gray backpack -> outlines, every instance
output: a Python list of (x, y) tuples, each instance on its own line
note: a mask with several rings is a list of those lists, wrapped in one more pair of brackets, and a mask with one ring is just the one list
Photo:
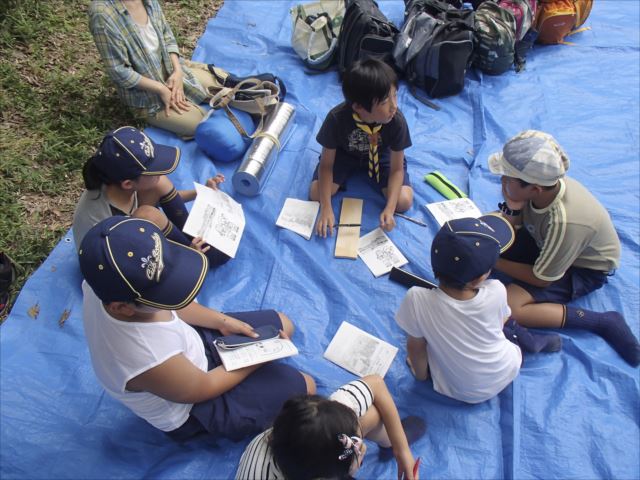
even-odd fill
[(407, 0), (404, 25), (396, 40), (393, 54), (397, 67), (403, 72), (410, 85), (423, 89), (431, 98), (439, 98), (457, 94), (463, 89), (466, 70), (469, 65), (473, 49), (474, 11), (458, 9), (445, 2), (437, 0)]
[(516, 36), (516, 19), (511, 11), (501, 7), (492, 1), (485, 1), (476, 9), (475, 22), (475, 37), (476, 41), (472, 64), (486, 74), (497, 75), (507, 72), (514, 63)]

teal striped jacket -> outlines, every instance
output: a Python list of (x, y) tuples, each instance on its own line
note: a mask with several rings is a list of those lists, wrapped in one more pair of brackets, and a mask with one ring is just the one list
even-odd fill
[[(174, 72), (170, 56), (171, 52), (179, 55), (177, 42), (157, 0), (142, 0), (150, 20), (159, 38), (161, 53), (160, 57), (151, 55), (146, 50), (133, 20), (123, 4), (118, 0), (92, 0), (89, 9), (89, 24), (96, 46), (103, 61), (108, 74), (115, 84), (119, 95), (125, 104), (147, 115), (153, 115), (164, 107), (159, 95), (137, 88), (141, 76), (163, 82)], [(195, 104), (202, 103), (208, 95), (189, 69), (183, 65), (185, 96)]]

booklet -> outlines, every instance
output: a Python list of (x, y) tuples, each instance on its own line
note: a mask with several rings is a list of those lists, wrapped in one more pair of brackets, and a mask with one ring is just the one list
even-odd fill
[(380, 227), (359, 238), (358, 250), (358, 254), (374, 275), (376, 277), (389, 273), (393, 267), (399, 267), (408, 263), (408, 261)]
[(184, 227), (183, 231), (189, 235), (202, 238), (209, 244), (234, 259), (245, 227), (245, 218), (241, 205), (228, 195), (219, 189), (215, 190), (194, 182), (197, 195)]
[(320, 206), (319, 202), (315, 201), (308, 201), (291, 198), (287, 198), (276, 222), (277, 226), (290, 230), (302, 236), (307, 240), (311, 238)]
[(378, 374), (384, 377), (397, 353), (398, 348), (362, 330), (344, 320), (324, 353), (324, 357), (339, 366), (361, 377), (372, 374)]
[(472, 200), (468, 198), (459, 198), (461, 199), (456, 199), (427, 204), (425, 206), (432, 214), (440, 226), (441, 226), (448, 221), (461, 218), (470, 217), (476, 218), (481, 216), (483, 214)]
[(245, 367), (270, 361), (295, 355), (299, 353), (297, 348), (290, 340), (281, 338), (275, 338), (253, 343), (247, 346), (229, 350), (221, 348), (215, 345), (217, 351), (226, 370), (231, 371)]

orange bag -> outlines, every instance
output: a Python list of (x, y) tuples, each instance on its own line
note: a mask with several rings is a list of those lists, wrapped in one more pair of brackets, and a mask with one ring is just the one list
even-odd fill
[(540, 3), (536, 21), (536, 28), (538, 32), (537, 42), (544, 44), (552, 44), (567, 43), (564, 39), (568, 36), (589, 29), (589, 27), (581, 29), (577, 28), (584, 24), (590, 13), (593, 4), (593, 0), (541, 0)]

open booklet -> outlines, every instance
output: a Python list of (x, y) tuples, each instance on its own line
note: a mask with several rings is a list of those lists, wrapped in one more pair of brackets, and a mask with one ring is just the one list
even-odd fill
[(358, 255), (364, 262), (374, 275), (376, 277), (389, 273), (393, 267), (401, 267), (409, 262), (380, 227), (359, 238), (358, 251)]
[(274, 338), (230, 350), (219, 348), (216, 344), (216, 348), (226, 370), (231, 371), (245, 367), (270, 361), (295, 355), (299, 353), (297, 348), (290, 340), (281, 338)]
[(483, 214), (472, 200), (468, 198), (461, 198), (426, 204), (425, 206), (433, 215), (440, 226), (444, 225), (448, 221), (461, 218), (470, 217), (476, 218), (481, 216)]
[(398, 348), (362, 330), (344, 320), (324, 353), (324, 357), (339, 366), (361, 377), (372, 374), (377, 374), (384, 377), (397, 353)]
[(304, 237), (305, 239), (310, 240), (319, 210), (320, 204), (316, 201), (308, 201), (291, 198), (287, 198), (276, 222), (277, 226), (290, 230)]
[(194, 182), (197, 195), (183, 229), (185, 233), (194, 237), (201, 237), (209, 244), (234, 259), (245, 227), (245, 219), (242, 206), (227, 194), (218, 189), (215, 190)]

